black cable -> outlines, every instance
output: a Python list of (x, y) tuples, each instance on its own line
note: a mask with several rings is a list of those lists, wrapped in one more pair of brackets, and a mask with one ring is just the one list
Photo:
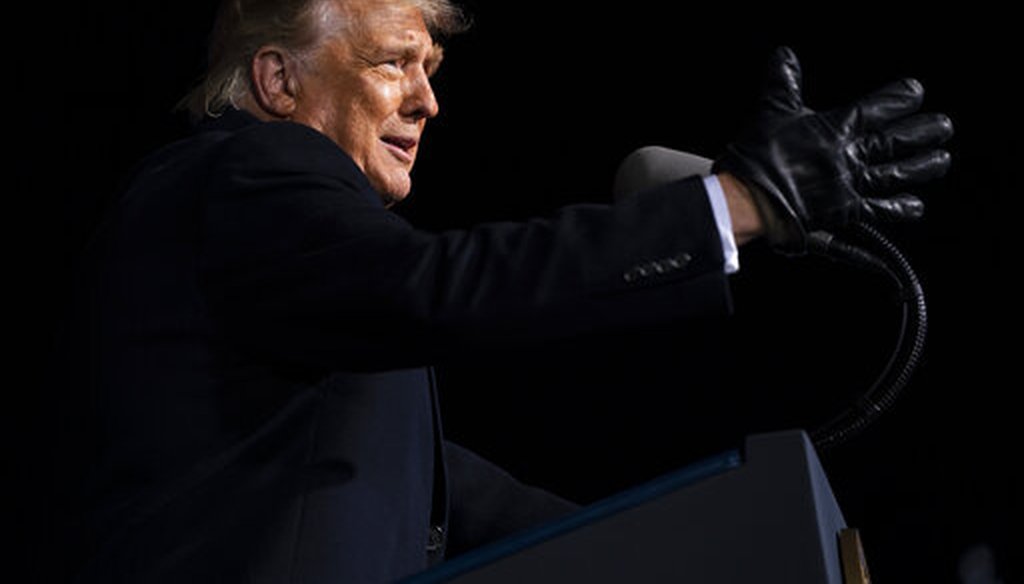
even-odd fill
[(927, 315), (924, 291), (910, 264), (896, 246), (875, 229), (865, 224), (856, 224), (851, 232), (865, 241), (870, 250), (838, 239), (831, 234), (823, 232), (812, 233), (809, 239), (811, 253), (886, 275), (896, 284), (902, 305), (902, 321), (895, 349), (885, 367), (870, 388), (843, 412), (811, 432), (811, 439), (819, 451), (837, 446), (862, 431), (892, 406), (906, 386), (921, 358), (927, 331)]

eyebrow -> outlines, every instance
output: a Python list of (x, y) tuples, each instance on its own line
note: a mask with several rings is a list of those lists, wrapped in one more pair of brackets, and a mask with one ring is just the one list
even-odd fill
[[(443, 59), (443, 55), (444, 51), (442, 46), (436, 43), (431, 45), (424, 60), (424, 66), (429, 76), (433, 75), (438, 69)], [(399, 55), (407, 59), (415, 59), (419, 53), (420, 49), (420, 45), (413, 43), (402, 43), (395, 46), (381, 49), (381, 54), (395, 55)]]
[(428, 77), (433, 75), (437, 72), (444, 57), (444, 50), (442, 46), (437, 44), (433, 44), (425, 61), (425, 67)]

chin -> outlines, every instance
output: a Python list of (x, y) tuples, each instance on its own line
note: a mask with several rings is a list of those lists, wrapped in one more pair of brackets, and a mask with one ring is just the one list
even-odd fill
[(408, 174), (403, 173), (404, 176), (380, 178), (376, 180), (371, 179), (371, 185), (384, 202), (385, 206), (389, 207), (405, 199), (411, 191), (411, 181)]
[(383, 188), (376, 186), (374, 188), (380, 197), (386, 207), (390, 207), (404, 200), (407, 196), (411, 189), (401, 189)]
[(381, 198), (385, 207), (386, 208), (390, 208), (395, 205), (401, 202), (405, 199), (405, 196), (394, 196), (386, 194), (380, 194)]

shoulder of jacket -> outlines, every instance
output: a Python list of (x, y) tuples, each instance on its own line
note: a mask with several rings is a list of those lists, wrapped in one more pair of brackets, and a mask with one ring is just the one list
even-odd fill
[(259, 122), (240, 129), (223, 140), (220, 161), (227, 166), (250, 168), (256, 170), (274, 170), (301, 173), (309, 173), (330, 176), (362, 188), (370, 188), (368, 180), (350, 156), (327, 136), (309, 126), (289, 121)]

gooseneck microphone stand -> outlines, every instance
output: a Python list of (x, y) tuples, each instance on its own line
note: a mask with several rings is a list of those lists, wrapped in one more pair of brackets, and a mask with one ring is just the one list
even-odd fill
[[(839, 445), (867, 427), (892, 406), (903, 390), (918, 364), (923, 350), (927, 327), (926, 307), (923, 289), (908, 261), (893, 244), (874, 228), (860, 222), (842, 234), (850, 242), (823, 231), (812, 232), (808, 239), (809, 253), (886, 275), (897, 287), (902, 306), (902, 316), (897, 343), (888, 362), (873, 384), (842, 412), (810, 433), (815, 447), (823, 450)], [(623, 160), (616, 172), (613, 188), (614, 200), (621, 200), (643, 190), (656, 187), (671, 181), (694, 176), (707, 176), (710, 172), (713, 161), (699, 155), (657, 146), (646, 146), (633, 152)]]
[(841, 444), (864, 429), (890, 408), (903, 391), (919, 362), (923, 352), (927, 328), (927, 315), (924, 291), (911, 265), (895, 245), (874, 228), (866, 224), (854, 224), (849, 233), (857, 242), (844, 241), (826, 232), (813, 232), (809, 238), (809, 250), (812, 254), (886, 275), (896, 287), (901, 304), (902, 316), (896, 345), (889, 360), (872, 385), (841, 413), (812, 431), (810, 435), (816, 448), (822, 451)]

